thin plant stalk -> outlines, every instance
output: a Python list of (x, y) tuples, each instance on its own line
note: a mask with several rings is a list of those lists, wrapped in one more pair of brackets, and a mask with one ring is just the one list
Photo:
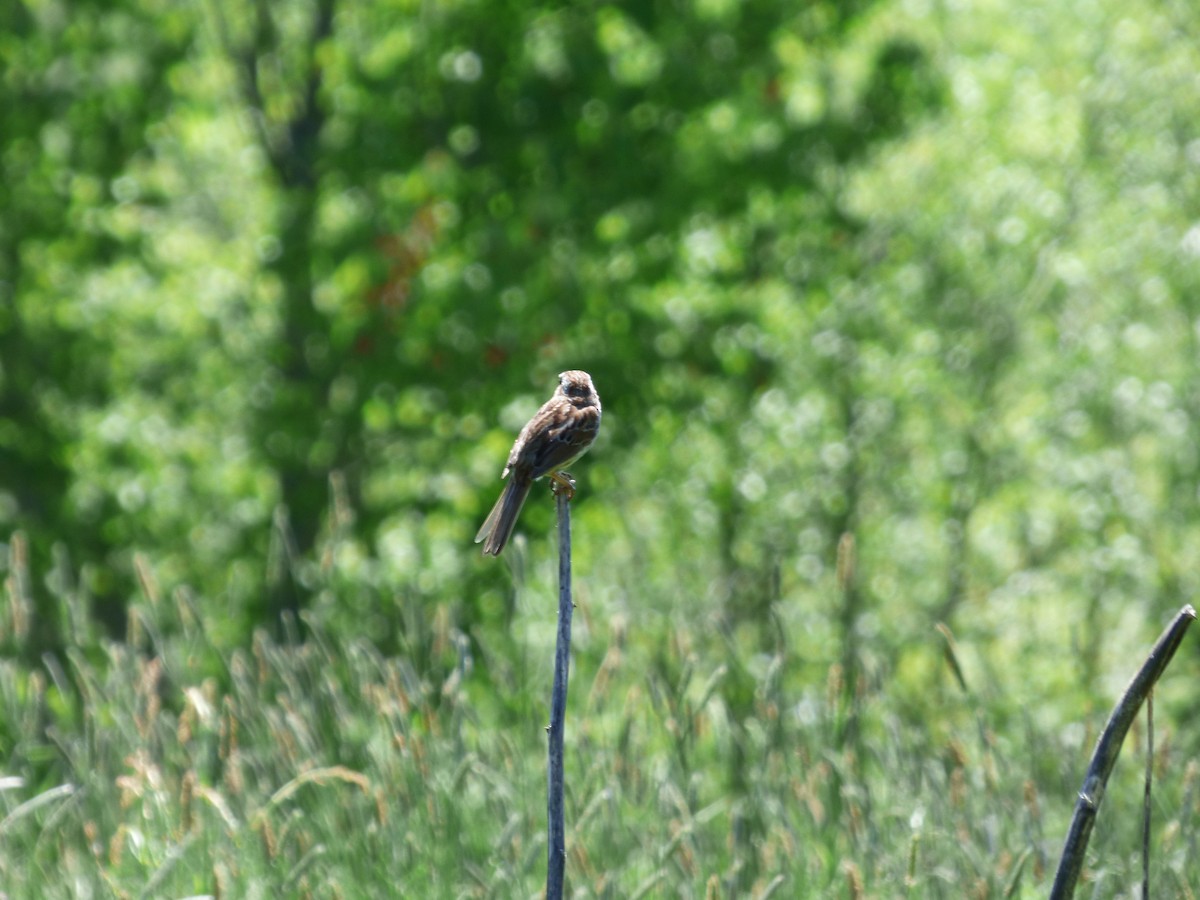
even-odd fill
[(1146, 763), (1144, 783), (1143, 811), (1142, 860), (1143, 865), (1142, 892), (1143, 900), (1149, 900), (1151, 823), (1152, 819), (1152, 794), (1154, 755), (1154, 723), (1153, 719), (1154, 699), (1153, 688), (1146, 696)]
[(562, 900), (566, 859), (563, 790), (563, 742), (568, 681), (572, 618), (570, 500), (569, 492), (563, 489), (555, 482), (559, 553), (559, 608), (550, 720), (548, 730), (548, 869), (546, 894), (547, 900)]

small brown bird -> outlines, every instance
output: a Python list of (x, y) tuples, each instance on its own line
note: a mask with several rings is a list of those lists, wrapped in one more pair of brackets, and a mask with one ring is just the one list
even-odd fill
[(482, 553), (498, 556), (508, 542), (517, 518), (534, 481), (546, 475), (573, 495), (574, 484), (563, 470), (587, 451), (598, 433), (601, 419), (601, 403), (589, 374), (577, 369), (559, 374), (559, 384), (554, 394), (524, 426), (514, 444), (501, 478), (512, 476), (474, 539), (476, 543), (486, 540)]

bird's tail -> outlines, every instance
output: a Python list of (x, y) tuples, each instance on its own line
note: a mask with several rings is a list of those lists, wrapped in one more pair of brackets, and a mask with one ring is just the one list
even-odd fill
[(531, 488), (531, 482), (514, 477), (506, 485), (475, 538), (476, 544), (484, 540), (483, 554), (498, 556), (508, 542), (517, 519)]

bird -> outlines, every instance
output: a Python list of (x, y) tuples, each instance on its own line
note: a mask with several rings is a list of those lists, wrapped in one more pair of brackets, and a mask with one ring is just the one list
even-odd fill
[(568, 370), (559, 374), (557, 387), (553, 395), (534, 415), (522, 429), (511, 450), (501, 479), (511, 477), (477, 534), (474, 543), (484, 542), (483, 555), (499, 556), (509, 540), (517, 518), (535, 480), (547, 475), (571, 498), (574, 493), (574, 480), (563, 470), (587, 452), (598, 434), (601, 420), (601, 403), (589, 373), (579, 370)]

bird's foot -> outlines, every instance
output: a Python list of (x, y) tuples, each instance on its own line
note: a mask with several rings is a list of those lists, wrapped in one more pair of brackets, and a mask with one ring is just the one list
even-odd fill
[(551, 482), (552, 492), (557, 495), (559, 493), (565, 491), (567, 500), (572, 500), (575, 493), (576, 483), (574, 478), (568, 472), (553, 472), (548, 475)]

